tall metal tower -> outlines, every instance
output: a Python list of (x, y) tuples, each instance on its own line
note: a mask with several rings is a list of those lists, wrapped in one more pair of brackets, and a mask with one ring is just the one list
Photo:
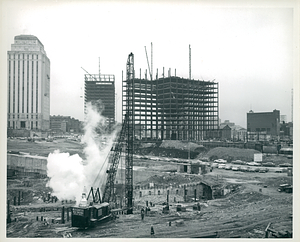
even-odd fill
[(127, 214), (132, 214), (133, 210), (133, 154), (133, 142), (134, 122), (133, 124), (134, 106), (133, 98), (134, 90), (133, 84), (134, 78), (134, 56), (131, 52), (128, 57), (126, 69), (127, 71), (126, 75), (127, 85), (127, 108), (126, 112), (127, 118), (127, 153), (125, 161), (126, 168), (125, 171), (125, 193), (127, 210)]

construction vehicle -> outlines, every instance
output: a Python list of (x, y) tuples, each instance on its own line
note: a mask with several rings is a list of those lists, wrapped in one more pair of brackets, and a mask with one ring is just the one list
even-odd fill
[(292, 193), (293, 191), (293, 186), (288, 184), (281, 184), (278, 189), (279, 193), (280, 192)]
[[(125, 160), (125, 208), (122, 209), (128, 214), (132, 214), (133, 210), (133, 142), (133, 124), (132, 119), (133, 112), (132, 103), (133, 93), (132, 89), (134, 76), (133, 54), (131, 52), (128, 57), (127, 64), (127, 109), (122, 125), (122, 127), (106, 159), (109, 165), (109, 169), (106, 172), (107, 176), (103, 194), (102, 193), (102, 198), (98, 187), (95, 192), (92, 186), (87, 197), (85, 190), (82, 194), (82, 198), (80, 202), (77, 206), (72, 207), (72, 227), (86, 228), (91, 226), (97, 222), (104, 222), (114, 217), (114, 212), (121, 209), (112, 209), (112, 205), (116, 198), (114, 184), (122, 151), (126, 151)], [(97, 176), (95, 180), (96, 180), (100, 177)]]
[[(72, 227), (86, 228), (91, 226), (98, 222), (103, 222), (108, 220), (112, 218), (111, 204), (108, 202), (113, 201), (114, 192), (114, 182), (122, 149), (124, 142), (125, 134), (126, 126), (125, 128), (126, 121), (124, 121), (120, 132), (118, 137), (111, 150), (107, 158), (110, 165), (109, 169), (106, 171), (107, 175), (107, 179), (104, 190), (103, 196), (101, 198), (100, 190), (98, 187), (95, 192), (92, 186), (87, 197), (85, 191), (83, 191), (82, 196), (80, 203), (76, 206), (72, 207)], [(89, 197), (93, 198), (91, 202), (89, 202)]]

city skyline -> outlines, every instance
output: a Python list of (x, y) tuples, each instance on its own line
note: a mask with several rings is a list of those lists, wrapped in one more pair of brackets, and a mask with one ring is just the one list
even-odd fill
[(15, 35), (30, 34), (39, 38), (44, 45), (51, 63), (50, 115), (68, 115), (83, 121), (84, 107), (84, 76), (83, 66), (91, 75), (99, 72), (99, 56), (101, 73), (114, 74), (116, 78), (117, 122), (121, 120), (121, 91), (122, 73), (126, 79), (126, 58), (131, 51), (135, 54), (135, 66), (136, 76), (139, 77), (140, 67), (143, 78), (147, 65), (144, 46), (146, 46), (150, 58), (150, 43), (153, 42), (153, 76), (158, 68), (158, 77), (162, 76), (164, 66), (166, 76), (170, 67), (172, 74), (180, 77), (189, 78), (189, 45), (191, 45), (191, 67), (192, 79), (219, 82), (219, 116), (222, 121), (229, 120), (246, 128), (246, 116), (250, 109), (256, 112), (269, 112), (275, 109), (280, 110), (280, 115), (287, 115), (287, 121), (291, 121), (291, 93), (294, 75), (293, 64), (293, 26), (294, 22), (293, 9), (273, 5), (262, 8), (254, 8), (241, 4), (237, 7), (229, 5), (208, 5), (192, 2), (171, 4), (165, 3), (146, 3), (132, 4), (128, 2), (124, 3), (94, 2), (93, 1), (68, 3), (63, 1), (55, 4), (50, 1), (32, 5), (30, 2), (3, 2), (7, 9), (7, 15), (3, 16), (5, 27), (5, 47), (11, 45)]

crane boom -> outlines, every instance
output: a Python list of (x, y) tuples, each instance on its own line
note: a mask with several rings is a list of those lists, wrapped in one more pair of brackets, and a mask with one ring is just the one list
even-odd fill
[(128, 214), (132, 213), (133, 199), (133, 139), (134, 135), (133, 118), (133, 91), (134, 69), (134, 56), (131, 52), (128, 57), (127, 64), (127, 101), (126, 106), (127, 108), (125, 117), (122, 124), (122, 128), (107, 157), (109, 166), (109, 169), (106, 171), (107, 175), (106, 182), (102, 198), (102, 202), (110, 202), (115, 200), (114, 185), (119, 162), (122, 152), (125, 146), (126, 153), (125, 164), (125, 193), (127, 212)]
[[(148, 57), (147, 52), (146, 45), (145, 47), (146, 58), (147, 60), (148, 68), (150, 76), (150, 80), (152, 80), (152, 70), (150, 69)], [(151, 64), (152, 66), (152, 63)]]
[(125, 137), (127, 126), (127, 115), (126, 115), (122, 125), (122, 128), (116, 141), (113, 145), (111, 150), (109, 153), (108, 157), (110, 165), (109, 169), (107, 171), (107, 179), (104, 190), (102, 198), (103, 203), (104, 202), (109, 202), (116, 199), (113, 197), (115, 196), (114, 191), (114, 183), (118, 167), (119, 162), (124, 144)]
[(133, 212), (133, 156), (133, 152), (134, 146), (133, 142), (134, 132), (134, 123), (133, 119), (134, 113), (134, 80), (135, 76), (134, 65), (134, 56), (131, 52), (128, 57), (126, 69), (127, 73), (126, 72), (127, 88), (127, 100), (126, 104), (127, 124), (127, 152), (125, 162), (125, 193), (127, 210), (127, 214), (132, 214)]
[[(82, 67), (81, 67), (88, 75), (95, 79), (95, 81), (98, 81), (96, 78), (87, 71)], [(100, 77), (100, 76), (99, 75), (99, 77)]]

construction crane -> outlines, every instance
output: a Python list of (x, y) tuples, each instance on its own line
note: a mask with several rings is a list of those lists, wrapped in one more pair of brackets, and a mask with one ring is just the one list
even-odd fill
[(133, 117), (134, 113), (134, 77), (134, 56), (131, 52), (128, 57), (126, 68), (127, 92), (127, 103), (126, 107), (127, 123), (127, 152), (125, 162), (125, 194), (127, 209), (127, 214), (132, 214), (133, 198), (133, 152), (134, 146), (133, 141), (134, 133), (133, 135), (134, 129)]
[[(98, 81), (96, 78), (87, 71), (82, 67), (81, 68), (92, 78), (96, 80), (94, 81)], [(100, 77), (100, 76), (99, 75), (99, 77)]]
[[(72, 207), (72, 227), (78, 227), (83, 228), (90, 227), (93, 223), (106, 220), (112, 217), (112, 212), (110, 204), (114, 201), (116, 196), (115, 193), (114, 185), (119, 163), (121, 157), (122, 151), (126, 151), (125, 162), (125, 209), (127, 210), (127, 214), (132, 214), (133, 210), (133, 136), (133, 113), (134, 109), (133, 104), (133, 96), (134, 66), (134, 56), (131, 52), (128, 57), (126, 68), (127, 70), (127, 108), (125, 117), (122, 124), (122, 127), (106, 159), (110, 167), (106, 170), (107, 176), (103, 194), (101, 196), (99, 187), (95, 191), (92, 186), (87, 197), (84, 190), (81, 201), (77, 206)], [(92, 197), (92, 201), (89, 205), (89, 198)], [(97, 175), (96, 180), (99, 178)]]
[(151, 41), (151, 70), (150, 67), (148, 57), (146, 46), (144, 46), (145, 50), (146, 58), (148, 66), (148, 68), (150, 76), (150, 80), (153, 80), (153, 46)]

